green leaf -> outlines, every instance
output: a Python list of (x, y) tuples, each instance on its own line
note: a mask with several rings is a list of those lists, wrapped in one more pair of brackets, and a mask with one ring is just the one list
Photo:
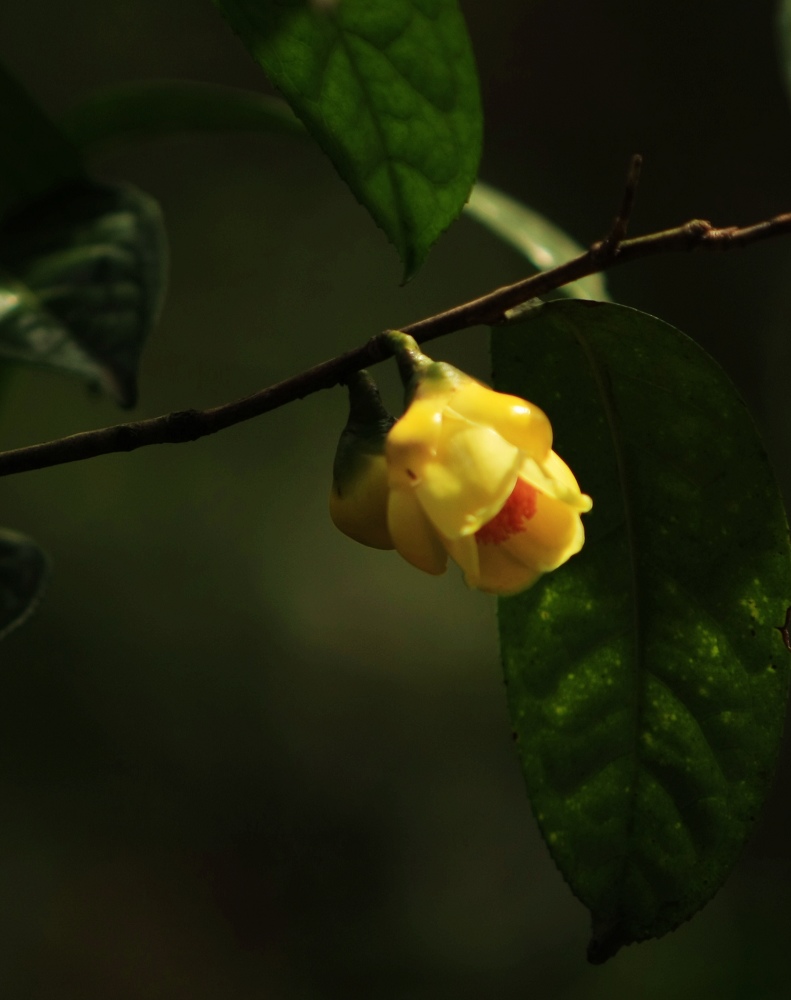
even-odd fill
[(155, 138), (195, 131), (244, 131), (306, 135), (304, 127), (283, 101), (258, 93), (237, 88), (188, 81), (160, 80), (124, 84), (96, 91), (65, 115), (60, 124), (73, 143), (87, 155), (124, 142)]
[(2, 222), (0, 235), (0, 358), (43, 366), (78, 376), (112, 394), (122, 406), (132, 406), (136, 400), (136, 375), (143, 344), (158, 315), (164, 289), (166, 266), (166, 240), (157, 202), (133, 188), (85, 181), (26, 205)]
[(82, 161), (76, 148), (57, 128), (17, 81), (0, 65), (0, 161), (0, 213), (16, 200), (38, 196), (63, 183), (75, 180), (83, 175)]
[(440, 234), (459, 215), (473, 185), (480, 155), (482, 124), (477, 78), (466, 28), (455, 0), (340, 0), (308, 3), (304, 0), (215, 0), (216, 4), (334, 164), (338, 172), (398, 250), (408, 278), (415, 272)]
[(779, 0), (776, 11), (776, 36), (782, 68), (787, 97), (791, 98), (791, 0)]
[(6, 529), (0, 529), (0, 638), (4, 637), (28, 618), (38, 604), (45, 585), (48, 572), (48, 562), (42, 550), (26, 536)]
[(791, 598), (788, 529), (779, 493), (749, 414), (723, 371), (692, 341), (656, 318), (613, 304), (556, 300), (538, 307), (522, 321), (493, 332), (493, 356), (497, 388), (535, 400), (552, 418), (558, 450), (595, 504), (585, 520), (587, 542), (581, 553), (526, 593), (500, 601), (500, 632), (510, 711), (532, 805), (550, 851), (575, 894), (593, 913), (592, 961), (603, 961), (627, 943), (663, 935), (694, 914), (716, 891), (732, 868), (768, 789), (782, 731), (789, 680), (788, 654), (778, 631)]
[[(563, 231), (543, 216), (493, 187), (480, 181), (475, 185), (465, 210), (466, 214), (489, 229), (524, 256), (538, 271), (549, 270), (584, 253), (584, 249)], [(564, 286), (559, 291), (570, 297), (599, 300), (609, 300), (603, 276), (599, 274), (594, 274)]]

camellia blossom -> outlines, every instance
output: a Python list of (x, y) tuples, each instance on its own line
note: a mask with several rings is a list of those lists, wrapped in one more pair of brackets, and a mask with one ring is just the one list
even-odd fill
[(591, 499), (581, 492), (572, 471), (552, 449), (552, 428), (542, 410), (522, 399), (494, 391), (447, 364), (434, 362), (422, 354), (413, 339), (397, 333), (391, 335), (403, 372), (411, 373), (411, 403), (386, 436), (385, 453), (388, 477), (387, 526), (394, 547), (407, 561), (427, 573), (440, 574), (446, 569), (448, 555), (461, 566), (467, 585), (500, 595), (514, 594), (530, 586), (542, 574), (560, 566), (581, 549), (585, 537), (580, 515), (592, 509)]

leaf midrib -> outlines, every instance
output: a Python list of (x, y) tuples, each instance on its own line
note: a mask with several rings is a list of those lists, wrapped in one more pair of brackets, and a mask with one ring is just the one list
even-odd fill
[[(406, 247), (406, 216), (403, 192), (390, 155), (390, 151), (376, 111), (376, 106), (364, 84), (364, 77), (360, 72), (343, 25), (334, 20), (336, 36), (346, 57), (353, 76), (363, 97), (368, 114), (378, 140), (381, 154), (380, 164), (384, 162), (396, 209), (396, 215), (402, 247)], [(377, 53), (382, 51), (377, 48)]]
[(635, 519), (633, 504), (626, 467), (626, 461), (616, 403), (610, 387), (605, 366), (601, 363), (589, 341), (575, 323), (571, 323), (575, 338), (588, 364), (599, 394), (614, 452), (624, 513), (624, 521), (630, 560), (635, 669), (634, 673), (632, 751), (633, 767), (628, 803), (624, 853), (616, 885), (618, 898), (620, 897), (631, 855), (629, 849), (635, 827), (637, 793), (641, 775), (640, 760), (640, 737), (645, 701), (646, 674), (641, 607), (641, 576), (638, 564)]

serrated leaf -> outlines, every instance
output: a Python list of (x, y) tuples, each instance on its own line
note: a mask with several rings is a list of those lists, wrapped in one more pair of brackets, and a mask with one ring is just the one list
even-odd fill
[(0, 638), (4, 637), (12, 630), (24, 622), (34, 610), (42, 594), (48, 573), (48, 562), (42, 550), (32, 541), (22, 534), (5, 529), (0, 529)]
[(500, 633), (510, 709), (528, 790), (543, 835), (560, 870), (593, 917), (592, 961), (603, 961), (623, 945), (664, 934), (695, 913), (719, 888), (733, 865), (769, 787), (785, 714), (789, 675), (788, 655), (778, 631), (791, 598), (788, 529), (779, 493), (748, 412), (721, 368), (688, 338), (656, 318), (613, 304), (558, 300), (538, 307), (520, 322), (492, 332), (496, 387), (530, 398), (547, 411), (555, 427), (557, 447), (595, 503), (586, 520), (587, 542), (581, 553), (527, 593), (500, 601)]
[[(539, 213), (488, 184), (477, 181), (464, 212), (498, 236), (520, 253), (539, 271), (551, 269), (584, 253), (584, 249), (562, 230)], [(595, 274), (571, 283), (558, 290), (569, 297), (598, 300), (609, 300), (603, 275)]]
[(213, 84), (174, 80), (157, 80), (130, 83), (104, 88), (91, 94), (64, 116), (60, 123), (64, 132), (84, 154), (92, 154), (118, 143), (161, 137), (190, 132), (209, 132), (244, 131), (306, 135), (304, 127), (284, 101), (256, 92)]
[(161, 215), (155, 201), (135, 188), (84, 181), (26, 205), (2, 221), (0, 234), (0, 358), (42, 366), (73, 374), (111, 393), (123, 407), (135, 404), (137, 372), (142, 346), (157, 317), (164, 292), (167, 250)]
[(304, 0), (214, 0), (218, 7), (333, 163), (339, 173), (398, 250), (408, 278), (418, 269), (434, 241), (461, 212), (475, 178), (480, 156), (482, 124), (477, 78), (466, 28), (455, 0), (341, 0), (309, 3)]

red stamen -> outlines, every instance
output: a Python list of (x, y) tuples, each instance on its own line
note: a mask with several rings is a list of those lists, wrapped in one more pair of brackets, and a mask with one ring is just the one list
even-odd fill
[(503, 507), (497, 515), (479, 529), (474, 536), (480, 544), (499, 544), (507, 540), (511, 536), (523, 530), (524, 522), (532, 518), (536, 514), (538, 490), (522, 479), (518, 478), (514, 489)]

